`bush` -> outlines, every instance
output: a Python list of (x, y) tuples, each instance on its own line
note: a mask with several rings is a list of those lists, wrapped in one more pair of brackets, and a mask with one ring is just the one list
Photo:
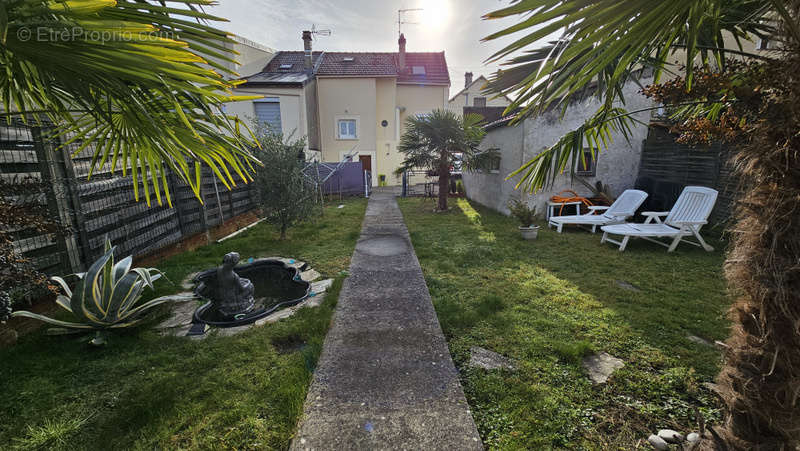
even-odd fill
[(305, 141), (302, 139), (285, 142), (283, 135), (270, 132), (263, 129), (258, 131), (257, 136), (262, 148), (256, 152), (263, 165), (257, 172), (256, 182), (263, 216), (267, 222), (276, 226), (280, 233), (280, 240), (286, 239), (286, 233), (289, 228), (307, 220), (320, 211), (314, 184), (303, 175), (305, 164), (304, 153)]
[(23, 255), (15, 250), (13, 240), (34, 235), (52, 234), (59, 235), (66, 231), (48, 210), (47, 204), (42, 202), (46, 195), (47, 187), (41, 180), (28, 177), (11, 181), (0, 179), (0, 304), (7, 301), (12, 304), (19, 304), (52, 292), (56, 288), (47, 282), (46, 276), (37, 271), (33, 263)]
[(530, 208), (526, 202), (516, 198), (510, 200), (507, 205), (511, 213), (520, 223), (522, 227), (529, 227), (534, 223), (536, 213), (535, 208)]

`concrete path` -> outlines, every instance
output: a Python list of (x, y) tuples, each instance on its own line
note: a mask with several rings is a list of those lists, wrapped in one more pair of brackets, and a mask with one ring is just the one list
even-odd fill
[(391, 192), (375, 192), (369, 202), (360, 238), (351, 261), (350, 275), (344, 282), (331, 329), (328, 334), (306, 401), (299, 431), (291, 446), (292, 450), (367, 449), (482, 449), (482, 444), (467, 404), (443, 335), (418, 261), (411, 244), (401, 213)]

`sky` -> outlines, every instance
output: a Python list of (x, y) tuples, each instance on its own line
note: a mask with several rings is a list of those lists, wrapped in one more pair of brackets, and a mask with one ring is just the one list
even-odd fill
[(499, 68), (497, 63), (486, 65), (485, 60), (514, 39), (506, 38), (490, 42), (480, 42), (483, 37), (519, 22), (520, 17), (495, 20), (483, 20), (482, 16), (488, 12), (505, 7), (510, 0), (219, 0), (219, 4), (207, 11), (230, 21), (217, 26), (228, 31), (277, 50), (303, 50), (301, 32), (314, 26), (319, 30), (331, 29), (331, 36), (315, 36), (314, 50), (331, 51), (375, 51), (396, 52), (398, 48), (398, 9), (423, 8), (423, 11), (404, 12), (404, 20), (419, 23), (401, 25), (407, 40), (407, 51), (445, 51), (451, 78), (451, 97), (464, 87), (464, 73), (472, 70), (476, 79), (480, 75), (488, 76)]

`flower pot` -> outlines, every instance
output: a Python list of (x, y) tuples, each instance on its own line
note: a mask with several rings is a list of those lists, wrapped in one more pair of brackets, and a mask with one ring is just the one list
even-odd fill
[(520, 226), (519, 229), (523, 239), (528, 240), (533, 240), (537, 238), (539, 229), (539, 226), (535, 226), (525, 227)]

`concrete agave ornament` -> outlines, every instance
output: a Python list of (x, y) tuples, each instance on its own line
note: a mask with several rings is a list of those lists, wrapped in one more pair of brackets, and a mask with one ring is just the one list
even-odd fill
[(75, 274), (79, 279), (73, 292), (62, 277), (52, 277), (52, 280), (60, 285), (65, 293), (57, 296), (56, 303), (74, 316), (75, 322), (63, 321), (26, 311), (14, 311), (11, 317), (26, 317), (43, 321), (57, 327), (50, 329), (48, 333), (55, 334), (78, 333), (85, 331), (96, 331), (92, 344), (105, 344), (105, 333), (110, 330), (131, 327), (141, 322), (145, 313), (157, 306), (170, 301), (171, 297), (157, 298), (137, 306), (145, 287), (153, 288), (153, 283), (163, 275), (156, 268), (131, 268), (133, 258), (129, 256), (116, 263), (114, 259), (115, 247), (111, 246), (110, 240), (106, 239), (104, 255), (93, 263), (86, 273)]

